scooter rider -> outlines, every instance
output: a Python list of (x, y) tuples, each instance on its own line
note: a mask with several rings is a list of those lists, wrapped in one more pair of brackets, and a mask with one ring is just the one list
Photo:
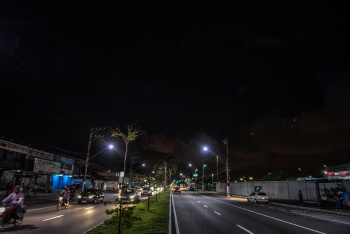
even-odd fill
[(63, 196), (64, 202), (64, 203), (68, 203), (70, 196), (70, 191), (68, 187), (66, 185), (63, 190), (60, 192), (59, 191), (59, 195)]
[(21, 191), (20, 193), (20, 186), (15, 186), (14, 188), (14, 192), (13, 192), (6, 197), (2, 202), (2, 203), (6, 203), (10, 201), (13, 207), (12, 206), (13, 211), (12, 214), (12, 218), (16, 220), (18, 219), (18, 211), (20, 207), (23, 203), (24, 201), (24, 197), (22, 193)]

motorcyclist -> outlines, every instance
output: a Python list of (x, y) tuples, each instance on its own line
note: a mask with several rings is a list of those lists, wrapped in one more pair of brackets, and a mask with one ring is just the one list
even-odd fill
[(68, 203), (70, 196), (70, 191), (68, 187), (66, 185), (63, 190), (60, 192), (59, 191), (59, 195), (63, 197), (64, 201), (64, 203)]
[(3, 201), (2, 199), (2, 203), (7, 203), (10, 201), (11, 205), (12, 203), (12, 208), (13, 212), (12, 213), (12, 217), (10, 217), (17, 221), (18, 217), (18, 211), (21, 206), (22, 205), (24, 201), (24, 197), (22, 192), (20, 190), (20, 186), (15, 186), (14, 188), (14, 192), (13, 192), (7, 196)]
[(73, 184), (70, 188), (70, 197), (73, 201), (75, 196), (76, 190), (76, 189), (74, 185)]

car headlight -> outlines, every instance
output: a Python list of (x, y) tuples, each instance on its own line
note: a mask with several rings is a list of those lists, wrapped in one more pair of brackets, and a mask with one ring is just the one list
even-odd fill
[(76, 197), (80, 199), (80, 198), (83, 196), (79, 195)]
[(94, 196), (92, 195), (87, 197), (90, 198), (88, 199), (92, 199)]
[(134, 196), (130, 196), (130, 199), (132, 199), (136, 196), (132, 195)]

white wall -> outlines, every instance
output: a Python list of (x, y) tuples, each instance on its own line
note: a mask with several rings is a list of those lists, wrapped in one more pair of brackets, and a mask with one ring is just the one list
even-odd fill
[[(298, 200), (298, 193), (300, 189), (304, 196), (304, 200), (308, 200), (315, 201), (317, 200), (316, 190), (316, 186), (315, 181), (251, 181), (249, 182), (230, 182), (230, 193), (233, 195), (246, 196), (254, 191), (255, 186), (262, 186), (262, 191), (266, 193), (271, 199), (277, 199)], [(339, 183), (331, 182), (333, 183), (319, 183), (320, 194), (322, 195), (324, 188), (328, 189), (342, 186), (350, 192), (350, 180), (344, 180)], [(227, 183), (218, 183), (216, 187), (216, 191), (222, 193), (226, 193)]]

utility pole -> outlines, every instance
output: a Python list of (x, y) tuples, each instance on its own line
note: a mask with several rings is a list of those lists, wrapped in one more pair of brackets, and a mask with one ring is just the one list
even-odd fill
[(91, 128), (90, 133), (89, 141), (88, 145), (86, 161), (84, 175), (82, 185), (82, 190), (80, 191), (84, 191), (85, 187), (86, 179), (87, 175), (87, 171), (90, 157), (90, 151), (91, 143), (96, 139), (101, 137), (105, 137), (102, 135), (93, 135), (97, 132), (101, 130), (104, 130), (104, 128)]

